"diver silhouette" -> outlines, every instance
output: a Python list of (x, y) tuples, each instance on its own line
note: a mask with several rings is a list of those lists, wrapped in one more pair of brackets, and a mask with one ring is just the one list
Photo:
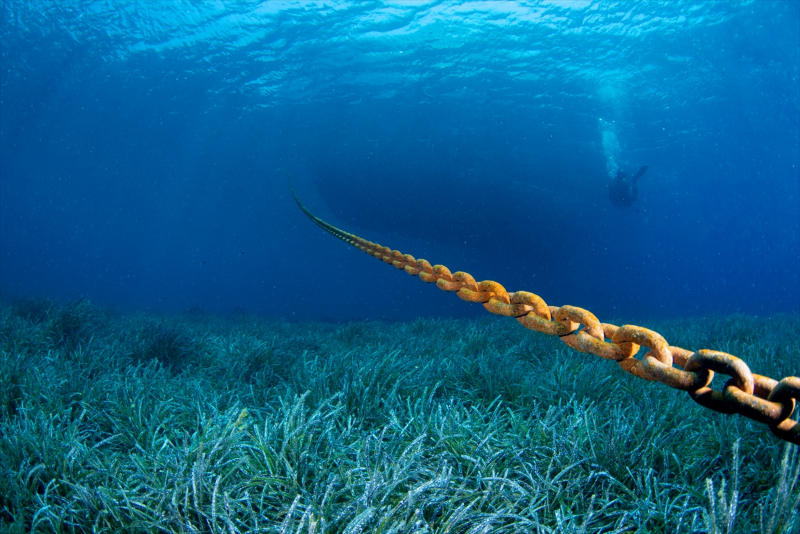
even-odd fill
[(615, 178), (609, 185), (609, 198), (614, 205), (623, 208), (630, 206), (638, 197), (638, 181), (645, 173), (650, 166), (646, 165), (641, 167), (631, 181), (628, 181), (626, 174), (618, 170)]

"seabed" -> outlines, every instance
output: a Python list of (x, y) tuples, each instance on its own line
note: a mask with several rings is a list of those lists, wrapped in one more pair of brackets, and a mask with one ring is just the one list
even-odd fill
[[(572, 351), (558, 340), (523, 329), (512, 319), (491, 316), (476, 320), (422, 318), (412, 322), (298, 323), (247, 316), (123, 314), (84, 301), (66, 304), (39, 299), (0, 303), (0, 528), (10, 532), (92, 532), (446, 533), (510, 532), (555, 533), (798, 532), (800, 455), (797, 447), (778, 440), (765, 426), (741, 416), (712, 413), (681, 392), (627, 375), (613, 362)], [(780, 379), (800, 370), (800, 315), (757, 317), (735, 315), (636, 323), (660, 332), (670, 343), (690, 349), (711, 348), (740, 356), (757, 373)]]

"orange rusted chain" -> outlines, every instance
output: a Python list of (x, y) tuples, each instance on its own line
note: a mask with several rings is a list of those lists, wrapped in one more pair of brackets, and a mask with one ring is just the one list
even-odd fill
[[(779, 381), (752, 373), (744, 361), (730, 354), (708, 350), (690, 351), (669, 345), (660, 334), (642, 327), (630, 325), (619, 327), (599, 321), (590, 311), (572, 306), (548, 306), (541, 297), (532, 293), (520, 291), (510, 293), (500, 284), (490, 280), (478, 282), (467, 272), (452, 272), (443, 265), (431, 266), (429, 262), (382, 246), (341, 230), (313, 215), (300, 201), (292, 189), (294, 198), (301, 210), (316, 224), (329, 233), (351, 245), (428, 283), (434, 283), (444, 291), (455, 292), (464, 301), (481, 303), (490, 313), (513, 317), (526, 328), (550, 335), (555, 335), (575, 350), (616, 361), (623, 370), (645, 380), (659, 382), (676, 389), (687, 391), (691, 398), (703, 406), (722, 413), (737, 413), (767, 425), (776, 437), (800, 446), (800, 423), (791, 418), (800, 397), (800, 377), (789, 376)], [(709, 387), (715, 372), (731, 377), (720, 392)], [(633, 358), (642, 345), (650, 349), (640, 360)]]

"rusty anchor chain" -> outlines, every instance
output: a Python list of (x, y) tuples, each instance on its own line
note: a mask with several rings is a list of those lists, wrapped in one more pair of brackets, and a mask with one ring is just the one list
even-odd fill
[[(800, 392), (800, 377), (790, 376), (777, 380), (753, 373), (742, 359), (726, 353), (705, 349), (694, 352), (670, 344), (657, 332), (634, 325), (619, 326), (600, 322), (590, 311), (574, 306), (549, 306), (536, 294), (524, 291), (509, 292), (498, 282), (487, 280), (478, 282), (467, 272), (452, 272), (444, 265), (432, 265), (427, 261), (385, 247), (344, 231), (313, 215), (301, 202), (292, 188), (292, 194), (299, 207), (313, 222), (332, 235), (378, 259), (428, 283), (434, 283), (442, 290), (455, 293), (466, 302), (480, 303), (491, 313), (515, 318), (525, 328), (557, 337), (574, 350), (614, 361), (625, 371), (644, 380), (662, 383), (672, 388), (685, 391), (699, 404), (714, 411), (729, 414), (737, 413), (766, 425), (779, 438), (800, 446), (800, 424), (792, 418)], [(718, 392), (709, 386), (716, 372), (731, 377)], [(642, 345), (650, 350), (640, 359), (634, 358)]]

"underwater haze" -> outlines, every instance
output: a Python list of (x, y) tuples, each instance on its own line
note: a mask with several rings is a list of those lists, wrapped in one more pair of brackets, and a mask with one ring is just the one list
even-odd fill
[[(800, 1), (657, 2), (292, 2), (4, 0), (0, 7), (2, 58), (0, 112), (0, 291), (9, 298), (86, 299), (125, 310), (230, 312), (235, 309), (293, 320), (409, 319), (421, 316), (472, 317), (485, 311), (394, 269), (329, 236), (303, 216), (292, 198), (288, 179), (309, 210), (336, 227), (405, 253), (541, 296), (548, 304), (586, 307), (603, 320), (682, 317), (739, 312), (754, 315), (800, 312)], [(630, 178), (642, 165), (650, 166), (638, 184), (638, 198), (627, 208), (612, 204), (608, 188), (620, 170)]]
[[(0, 532), (391, 534), (645, 533), (796, 534), (800, 531), (800, 426), (795, 408), (800, 386), (800, 1), (437, 1), (3, 0), (0, 4)], [(513, 315), (534, 333), (473, 303), (489, 293), (448, 292), (446, 271), (410, 276), (335, 237), (389, 259), (374, 243), (543, 298), (516, 293), (531, 308), (486, 307)]]

